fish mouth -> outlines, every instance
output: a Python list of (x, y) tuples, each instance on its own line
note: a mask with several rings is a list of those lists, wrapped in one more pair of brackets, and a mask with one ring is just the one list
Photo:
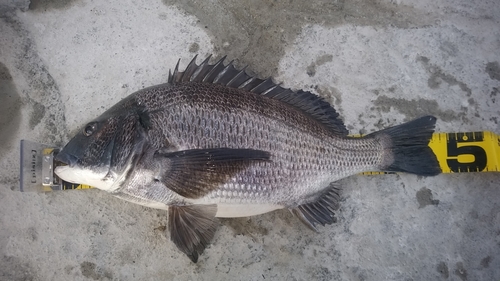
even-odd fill
[(56, 155), (54, 159), (57, 161), (67, 165), (71, 167), (74, 167), (77, 163), (79, 159), (79, 158), (73, 155), (68, 153), (63, 150), (64, 151), (61, 151)]
[(102, 155), (95, 157), (88, 157), (86, 154), (85, 143), (80, 142), (78, 138), (76, 138), (71, 141), (55, 155), (54, 160), (60, 164), (55, 167), (54, 172), (59, 178), (65, 181), (78, 184), (84, 184), (105, 190), (110, 190), (113, 183), (110, 168), (113, 151), (114, 142), (112, 142), (105, 147)]

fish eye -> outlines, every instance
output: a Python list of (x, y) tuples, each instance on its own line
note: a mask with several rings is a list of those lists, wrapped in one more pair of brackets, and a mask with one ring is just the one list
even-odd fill
[(94, 132), (96, 128), (97, 127), (95, 122), (93, 122), (88, 124), (87, 124), (83, 130), (83, 134), (88, 137), (89, 136), (91, 136)]

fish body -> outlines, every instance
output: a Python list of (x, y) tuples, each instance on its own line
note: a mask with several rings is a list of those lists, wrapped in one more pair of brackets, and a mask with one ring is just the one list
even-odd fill
[(346, 128), (336, 112), (327, 102), (308, 92), (300, 91), (294, 92), (274, 84), (271, 79), (264, 80), (249, 76), (244, 70), (237, 70), (232, 64), (224, 65), (222, 59), (211, 66), (208, 58), (198, 66), (194, 58), (184, 72), (179, 72), (177, 66), (168, 83), (147, 88), (132, 94), (89, 123), (61, 150), (56, 159), (69, 165), (56, 168), (56, 175), (68, 181), (92, 185), (125, 200), (150, 207), (168, 209), (170, 235), (175, 244), (195, 262), (212, 238), (217, 226), (216, 217), (236, 217), (256, 215), (286, 207), (313, 230), (317, 224), (325, 225), (335, 221), (334, 213), (338, 208), (340, 189), (335, 182), (348, 176), (370, 170), (402, 171), (425, 175), (434, 175), (440, 172), (436, 158), (427, 145), (433, 131), (436, 118), (428, 116), (360, 138), (348, 137)]

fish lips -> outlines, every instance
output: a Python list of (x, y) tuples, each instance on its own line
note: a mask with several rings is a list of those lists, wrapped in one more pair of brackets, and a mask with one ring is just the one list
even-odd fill
[(67, 165), (71, 167), (74, 167), (78, 165), (80, 161), (83, 157), (83, 153), (84, 151), (82, 147), (77, 144), (79, 144), (78, 139), (77, 141), (76, 138), (70, 141), (62, 150), (58, 152), (54, 159), (54, 160), (62, 163)]
[(77, 163), (79, 159), (79, 158), (71, 154), (64, 150), (63, 150), (59, 152), (54, 159), (59, 162), (69, 165), (70, 167), (74, 167)]

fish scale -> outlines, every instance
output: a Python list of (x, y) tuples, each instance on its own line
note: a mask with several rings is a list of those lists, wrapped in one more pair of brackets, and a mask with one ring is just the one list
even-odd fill
[(441, 172), (436, 157), (427, 145), (432, 135), (436, 119), (430, 115), (359, 138), (348, 137), (345, 126), (335, 110), (323, 99), (308, 92), (299, 90), (294, 92), (273, 83), (271, 79), (259, 79), (220, 60), (213, 65), (209, 63), (210, 56), (198, 66), (194, 58), (184, 72), (179, 72), (177, 64), (167, 83), (147, 88), (132, 94), (86, 125), (56, 156), (56, 160), (69, 165), (56, 167), (55, 173), (64, 180), (92, 185), (125, 200), (155, 208), (167, 209), (169, 217), (168, 228), (173, 242), (195, 262), (213, 237), (217, 226), (217, 217), (236, 217), (256, 215), (286, 207), (310, 228), (333, 223), (339, 206), (340, 190), (336, 181), (351, 175), (371, 170), (404, 171), (421, 175), (434, 175)]

